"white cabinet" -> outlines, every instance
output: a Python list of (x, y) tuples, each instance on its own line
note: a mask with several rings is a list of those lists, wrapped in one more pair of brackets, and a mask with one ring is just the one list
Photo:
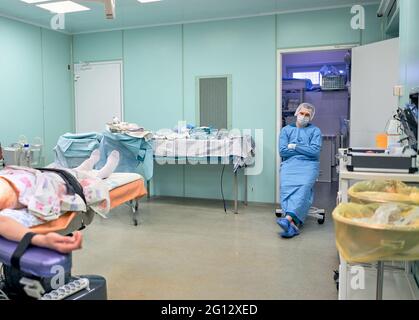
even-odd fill
[(336, 136), (332, 135), (330, 136), (323, 136), (323, 141), (322, 148), (320, 156), (320, 172), (318, 180), (320, 182), (332, 182), (334, 177), (333, 171), (336, 171), (336, 165), (335, 156), (337, 153), (337, 140)]

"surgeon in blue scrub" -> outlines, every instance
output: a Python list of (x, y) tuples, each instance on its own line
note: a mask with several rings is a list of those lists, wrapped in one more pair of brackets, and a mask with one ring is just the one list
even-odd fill
[(282, 211), (286, 216), (278, 219), (277, 222), (283, 231), (279, 234), (284, 238), (292, 238), (300, 234), (300, 227), (304, 224), (306, 217), (313, 202), (313, 188), (319, 174), (320, 163), (319, 161), (322, 144), (322, 134), (319, 128), (310, 123), (314, 117), (315, 113), (315, 109), (313, 105), (306, 103), (302, 103), (297, 109), (295, 115), (297, 119), (296, 123), (284, 127), (281, 132), (279, 144), (279, 152), (282, 159), (280, 174), (280, 196)]

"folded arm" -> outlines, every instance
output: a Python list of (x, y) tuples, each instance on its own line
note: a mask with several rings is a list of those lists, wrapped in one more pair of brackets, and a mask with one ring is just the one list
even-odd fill
[(291, 149), (288, 148), (289, 143), (290, 144), (288, 136), (287, 131), (283, 129), (280, 136), (279, 147), (279, 152), (281, 157), (288, 158), (293, 156), (297, 154), (295, 150)]
[[(32, 239), (32, 244), (36, 246), (43, 247), (55, 250), (62, 253), (67, 253), (81, 248), (82, 236), (80, 232), (76, 232), (72, 237), (62, 236), (56, 233), (51, 233), (44, 235), (35, 235)], [(0, 235), (7, 239), (11, 241), (19, 242), (30, 230), (14, 220), (7, 217), (0, 217)]]
[(299, 154), (307, 156), (312, 158), (316, 158), (319, 157), (321, 151), (322, 143), (322, 136), (320, 130), (316, 130), (310, 142), (310, 144), (306, 145), (297, 145), (295, 151)]

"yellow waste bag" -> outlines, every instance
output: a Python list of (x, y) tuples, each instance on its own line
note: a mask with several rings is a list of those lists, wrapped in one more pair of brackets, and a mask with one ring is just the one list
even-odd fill
[[(337, 248), (345, 260), (350, 263), (367, 263), (379, 261), (412, 261), (419, 260), (419, 218), (409, 225), (374, 224), (357, 221), (359, 219), (369, 218), (373, 217), (380, 204), (371, 204), (365, 205), (353, 203), (345, 203), (338, 206), (334, 211), (332, 215), (335, 223), (336, 241)], [(404, 204), (398, 204), (401, 211), (401, 215), (405, 217), (419, 209), (418, 207)]]
[(414, 205), (419, 205), (419, 188), (417, 187), (409, 186), (402, 182), (390, 180), (384, 181), (373, 181), (364, 181), (354, 184), (348, 191), (348, 193), (352, 202), (363, 203), (384, 203), (393, 202)]

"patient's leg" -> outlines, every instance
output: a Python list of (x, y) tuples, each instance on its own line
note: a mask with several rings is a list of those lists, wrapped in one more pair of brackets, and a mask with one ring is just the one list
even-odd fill
[(18, 207), (18, 194), (14, 188), (13, 188), (9, 182), (2, 178), (0, 178), (0, 210), (7, 209), (14, 209)]
[(100, 153), (99, 149), (95, 149), (92, 153), (89, 159), (85, 160), (79, 167), (75, 168), (75, 170), (85, 171), (89, 171), (93, 170), (94, 166), (99, 162), (100, 158)]
[(119, 163), (119, 152), (115, 150), (111, 152), (111, 153), (108, 157), (107, 161), (105, 165), (102, 169), (98, 171), (97, 176), (98, 178), (105, 179), (109, 177), (114, 171), (117, 167)]

